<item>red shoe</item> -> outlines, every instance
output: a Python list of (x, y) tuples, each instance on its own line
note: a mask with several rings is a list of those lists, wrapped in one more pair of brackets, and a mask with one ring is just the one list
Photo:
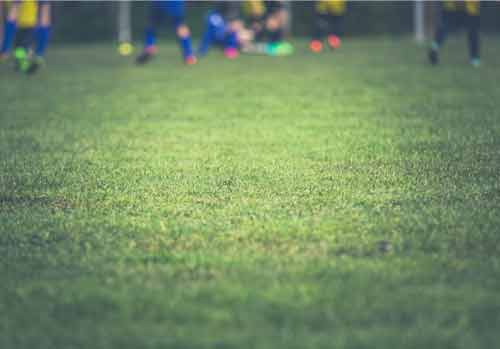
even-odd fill
[(339, 37), (335, 35), (329, 35), (328, 38), (328, 42), (329, 46), (333, 49), (338, 49), (341, 45), (341, 41)]
[(193, 55), (191, 56), (189, 56), (184, 59), (185, 64), (188, 65), (193, 65), (197, 63), (197, 58)]
[(148, 46), (144, 48), (144, 52), (146, 52), (151, 55), (153, 55), (157, 54), (158, 50), (158, 47), (155, 45), (150, 45), (152, 46)]
[(237, 49), (232, 47), (231, 48), (227, 48), (224, 50), (224, 54), (226, 58), (230, 59), (234, 59), (238, 57), (239, 55), (239, 53)]
[(315, 53), (319, 53), (322, 51), (323, 47), (323, 45), (321, 41), (319, 40), (312, 40), (309, 45), (310, 50)]

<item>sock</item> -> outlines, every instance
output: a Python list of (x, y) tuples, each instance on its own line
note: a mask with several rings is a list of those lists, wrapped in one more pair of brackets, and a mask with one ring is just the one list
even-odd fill
[(198, 49), (198, 54), (203, 55), (205, 55), (208, 51), (216, 35), (216, 30), (215, 26), (210, 23), (210, 18), (209, 16), (205, 30)]
[(232, 31), (229, 31), (227, 35), (225, 41), (225, 48), (232, 48), (237, 49), (238, 47), (238, 41), (236, 32)]
[(431, 49), (435, 51), (438, 51), (440, 47), (438, 43), (435, 41), (434, 40), (431, 44)]
[(145, 48), (152, 47), (150, 46), (155, 46), (156, 42), (156, 34), (154, 29), (150, 28), (148, 28), (145, 33)]
[(1, 48), (0, 49), (0, 53), (5, 54), (9, 52), (12, 46), (14, 39), (16, 31), (16, 22), (14, 21), (6, 21), (4, 27), (4, 37)]
[(184, 38), (179, 38), (179, 44), (180, 44), (183, 56), (185, 58), (192, 56), (193, 56), (192, 49), (191, 41), (191, 37), (189, 36), (188, 36)]
[(211, 32), (210, 33), (208, 29), (203, 35), (200, 44), (198, 48), (198, 54), (202, 56), (206, 54), (207, 53), (209, 48), (211, 45), (212, 41), (212, 37)]
[(46, 49), (49, 41), (50, 27), (42, 26), (41, 26), (36, 29), (36, 40), (35, 55), (39, 57), (40, 57), (44, 56), (45, 52)]

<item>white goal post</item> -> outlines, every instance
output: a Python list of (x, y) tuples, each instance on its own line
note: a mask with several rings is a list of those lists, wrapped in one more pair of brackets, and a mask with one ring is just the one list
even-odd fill
[(132, 39), (131, 18), (131, 1), (119, 1), (118, 4), (117, 32), (118, 36), (118, 43), (130, 43)]
[(426, 40), (425, 33), (426, 24), (425, 21), (425, 2), (422, 0), (414, 0), (414, 36), (417, 43), (422, 43)]

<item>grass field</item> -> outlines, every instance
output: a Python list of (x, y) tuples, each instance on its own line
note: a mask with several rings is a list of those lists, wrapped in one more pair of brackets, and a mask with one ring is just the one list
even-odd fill
[(425, 65), (425, 50), (409, 41), (371, 38), (348, 41), (338, 53), (312, 56), (301, 41), (294, 56), (277, 58), (246, 56), (228, 62), (215, 52), (194, 67), (183, 67), (174, 44), (164, 46), (157, 60), (147, 67), (134, 67), (129, 59), (117, 56), (110, 45), (51, 47), (48, 67), (37, 76), (25, 78), (0, 65), (0, 349), (137, 348), (267, 348), (271, 349), (340, 348), (496, 348), (500, 337), (500, 89), (500, 46), (494, 38), (485, 38), (482, 68), (469, 68), (463, 39), (450, 42), (443, 54), (443, 65), (437, 69)]

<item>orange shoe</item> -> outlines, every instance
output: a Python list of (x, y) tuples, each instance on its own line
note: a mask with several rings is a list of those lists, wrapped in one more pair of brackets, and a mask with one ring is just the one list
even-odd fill
[(185, 64), (188, 65), (193, 65), (197, 63), (197, 58), (193, 55), (191, 56), (189, 56), (184, 59)]
[(339, 37), (335, 35), (329, 35), (328, 38), (328, 42), (329, 46), (333, 49), (338, 49), (341, 45), (341, 41)]
[(323, 45), (321, 41), (319, 40), (312, 40), (309, 45), (310, 50), (315, 53), (319, 53), (322, 51), (323, 47)]

